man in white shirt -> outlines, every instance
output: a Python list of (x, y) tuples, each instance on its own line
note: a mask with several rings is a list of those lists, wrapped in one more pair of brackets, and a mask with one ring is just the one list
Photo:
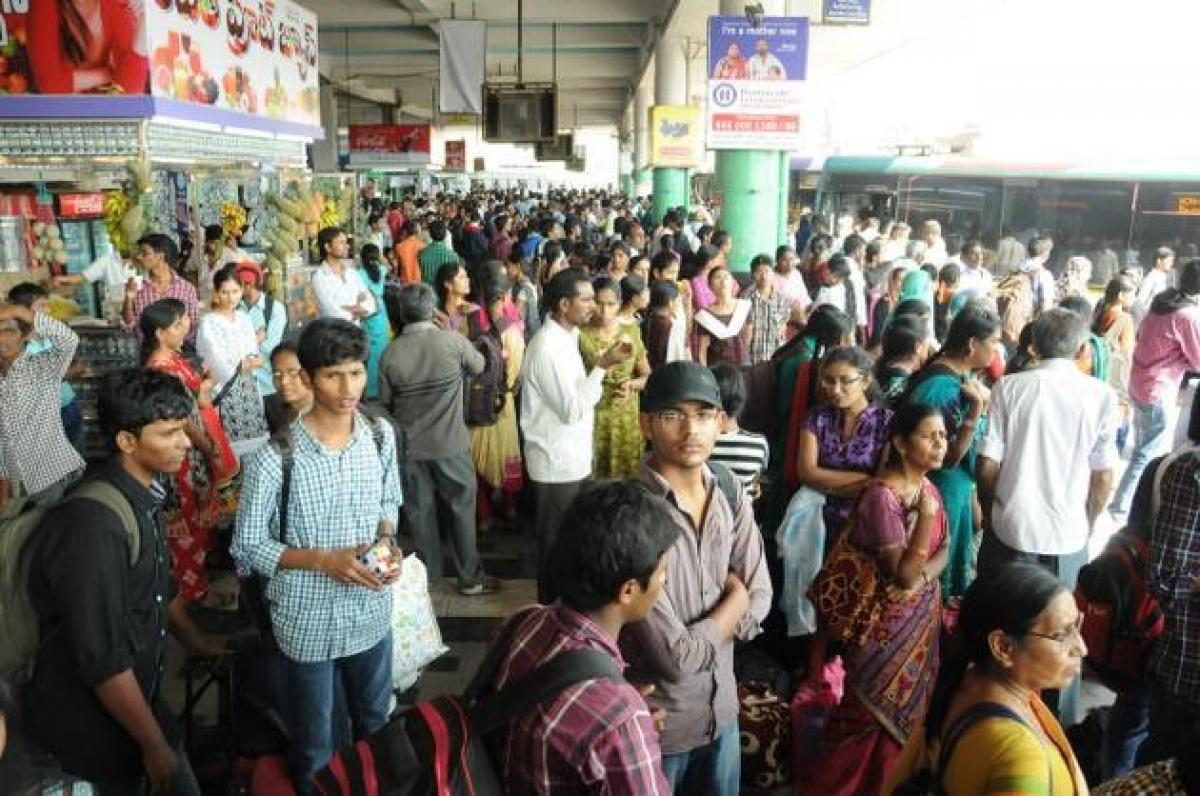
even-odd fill
[[(1031, 370), (1002, 378), (992, 390), (987, 430), (979, 446), (977, 472), (980, 505), (983, 512), (984, 536), (977, 563), (980, 575), (1011, 561), (1024, 561), (1045, 567), (1073, 589), (1080, 569), (1087, 561), (1088, 538), (1112, 491), (1113, 469), (1118, 459), (1115, 443), (1119, 407), (1114, 390), (1104, 382), (1081, 373), (1073, 360), (1089, 337), (1085, 319), (1067, 310), (1054, 307), (1034, 320), (1031, 343), (1039, 364)], [(1061, 692), (1057, 708), (1064, 727), (1079, 720), (1078, 681)]]
[(960, 274), (957, 291), (962, 292), (972, 291), (979, 297), (991, 296), (993, 286), (993, 278), (983, 265), (984, 250), (981, 242), (977, 240), (972, 240), (963, 245), (959, 256)]
[(1028, 257), (1020, 266), (1019, 271), (1030, 278), (1033, 291), (1033, 309), (1035, 317), (1045, 311), (1055, 306), (1057, 299), (1055, 282), (1052, 274), (1047, 266), (1054, 243), (1048, 235), (1032, 238), (1027, 247)]
[(922, 224), (921, 240), (926, 244), (927, 248), (924, 262), (929, 263), (940, 269), (945, 263), (948, 257), (945, 241), (942, 237), (940, 223), (932, 218)]
[(843, 243), (843, 253), (849, 267), (849, 281), (853, 292), (855, 319), (855, 325), (865, 333), (867, 322), (866, 281), (862, 265), (865, 256), (866, 242), (858, 234), (850, 234)]
[(113, 248), (79, 273), (53, 276), (50, 280), (50, 287), (55, 290), (61, 287), (81, 285), (86, 282), (88, 286), (98, 282), (102, 283), (103, 299), (103, 306), (99, 311), (101, 316), (110, 319), (120, 319), (124, 303), (124, 289), (128, 282), (136, 276), (136, 271), (125, 262), (117, 250)]
[(1140, 324), (1147, 314), (1154, 299), (1157, 295), (1170, 286), (1170, 273), (1175, 263), (1175, 253), (1170, 247), (1162, 246), (1157, 249), (1153, 268), (1147, 272), (1140, 282), (1133, 307), (1131, 311), (1136, 323)]
[(312, 285), (320, 318), (334, 318), (351, 321), (361, 325), (362, 319), (373, 314), (377, 308), (374, 298), (366, 288), (365, 284), (353, 270), (353, 265), (349, 260), (349, 243), (346, 235), (337, 227), (328, 227), (319, 231), (317, 238), (318, 249), (323, 261), (312, 276)]
[(770, 50), (769, 42), (765, 39), (759, 39), (756, 44), (755, 53), (748, 61), (748, 77), (752, 80), (787, 80), (786, 71), (782, 63)]
[(538, 581), (539, 601), (546, 602), (549, 597), (543, 573), (545, 558), (556, 539), (563, 514), (592, 471), (594, 411), (602, 395), (605, 370), (630, 358), (633, 350), (632, 341), (622, 338), (599, 358), (594, 368), (586, 372), (579, 348), (579, 327), (587, 323), (595, 312), (594, 293), (589, 277), (575, 269), (565, 269), (550, 280), (543, 299), (549, 311), (544, 323), (530, 343), (523, 362), (520, 421), (525, 440), (524, 454), (536, 498), (535, 526), (538, 540), (539, 572)]

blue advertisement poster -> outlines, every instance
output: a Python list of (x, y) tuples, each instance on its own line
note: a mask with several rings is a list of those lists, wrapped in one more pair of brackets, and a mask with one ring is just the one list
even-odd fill
[(766, 17), (754, 23), (745, 17), (718, 16), (709, 18), (708, 99), (706, 119), (706, 140), (709, 149), (753, 148), (791, 150), (803, 146), (803, 109), (809, 38), (809, 19), (804, 17)]
[(823, 11), (823, 19), (824, 23), (859, 24), (870, 24), (870, 10), (871, 0), (824, 0)]
[(807, 18), (793, 17), (765, 17), (757, 27), (747, 17), (715, 16), (709, 18), (709, 78), (715, 80), (805, 80), (806, 74), (809, 27)]

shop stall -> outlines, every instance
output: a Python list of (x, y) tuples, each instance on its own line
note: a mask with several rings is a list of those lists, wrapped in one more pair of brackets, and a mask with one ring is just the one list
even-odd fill
[[(50, 24), (41, 4), (5, 4), (0, 16), (0, 219), (0, 292), (24, 281), (49, 282), (74, 303), (58, 308), (81, 333), (77, 386), (90, 416), (96, 381), (107, 370), (136, 361), (136, 343), (117, 323), (118, 308), (138, 237), (149, 232), (167, 233), (185, 251), (203, 244), (202, 226), (219, 223), (248, 255), (269, 267), (268, 287), (282, 300), (290, 269), (301, 269), (310, 225), (280, 223), (277, 198), (303, 198), (309, 195), (308, 144), (319, 137), (316, 15), (290, 0), (250, 6), (236, 0), (211, 0), (203, 5), (146, 2), (143, 14), (131, 16), (88, 47), (101, 53), (98, 63), (81, 65), (66, 55), (79, 44), (61, 40), (71, 31)], [(304, 321), (306, 304), (297, 302), (291, 320)], [(30, 58), (33, 50), (50, 56)]]

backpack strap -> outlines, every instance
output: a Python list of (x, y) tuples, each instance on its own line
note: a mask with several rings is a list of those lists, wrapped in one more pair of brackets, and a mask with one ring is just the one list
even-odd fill
[[(1033, 731), (1028, 722), (1018, 714), (1006, 707), (994, 702), (980, 702), (968, 707), (949, 728), (944, 736), (940, 746), (934, 775), (937, 782), (940, 783), (946, 767), (959, 741), (970, 727), (981, 721), (998, 718), (1015, 721)], [(1052, 785), (1052, 770), (1047, 756), (1047, 767), (1051, 777), (1050, 781)], [(1054, 792), (1052, 786), (1047, 792)]]
[(130, 557), (129, 562), (131, 567), (135, 565), (140, 557), (141, 536), (139, 524), (132, 505), (122, 492), (110, 482), (101, 478), (92, 478), (81, 484), (71, 492), (68, 499), (72, 500), (79, 499), (92, 501), (100, 504), (117, 515), (122, 525), (128, 544)]
[(1182, 456), (1193, 454), (1200, 454), (1200, 446), (1192, 445), (1166, 455), (1155, 471), (1152, 491), (1150, 524), (1152, 529), (1162, 503), (1161, 489), (1163, 478), (1169, 466)]
[(540, 606), (532, 605), (521, 610), (507, 621), (484, 657), (474, 675), (463, 693), (464, 702), (471, 704), (488, 691), (494, 682), (504, 656), (511, 647), (517, 631), (524, 620), (530, 616)]
[(586, 681), (607, 678), (616, 680), (624, 678), (611, 655), (598, 650), (578, 649), (560, 653), (519, 680), (510, 683), (498, 692), (479, 699), (473, 707), (473, 722), (479, 733), (486, 733), (500, 727), (512, 719), (537, 705), (556, 697), (569, 687)]
[(740, 496), (742, 488), (738, 478), (729, 467), (722, 463), (709, 460), (707, 464), (714, 475), (719, 489), (724, 496), (731, 511), (736, 513), (740, 504)]
[(294, 466), (294, 452), (290, 424), (282, 429), (272, 437), (271, 444), (280, 455), (282, 475), (280, 497), (279, 540), (285, 546), (290, 546), (287, 539), (288, 519), (291, 496), (291, 485)]

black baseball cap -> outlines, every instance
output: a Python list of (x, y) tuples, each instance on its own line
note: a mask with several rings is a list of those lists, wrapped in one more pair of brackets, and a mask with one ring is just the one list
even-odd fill
[(715, 377), (709, 368), (696, 363), (676, 361), (664, 365), (652, 371), (641, 395), (640, 408), (642, 412), (655, 412), (670, 408), (685, 402), (697, 402), (720, 408), (722, 404), (720, 392)]

